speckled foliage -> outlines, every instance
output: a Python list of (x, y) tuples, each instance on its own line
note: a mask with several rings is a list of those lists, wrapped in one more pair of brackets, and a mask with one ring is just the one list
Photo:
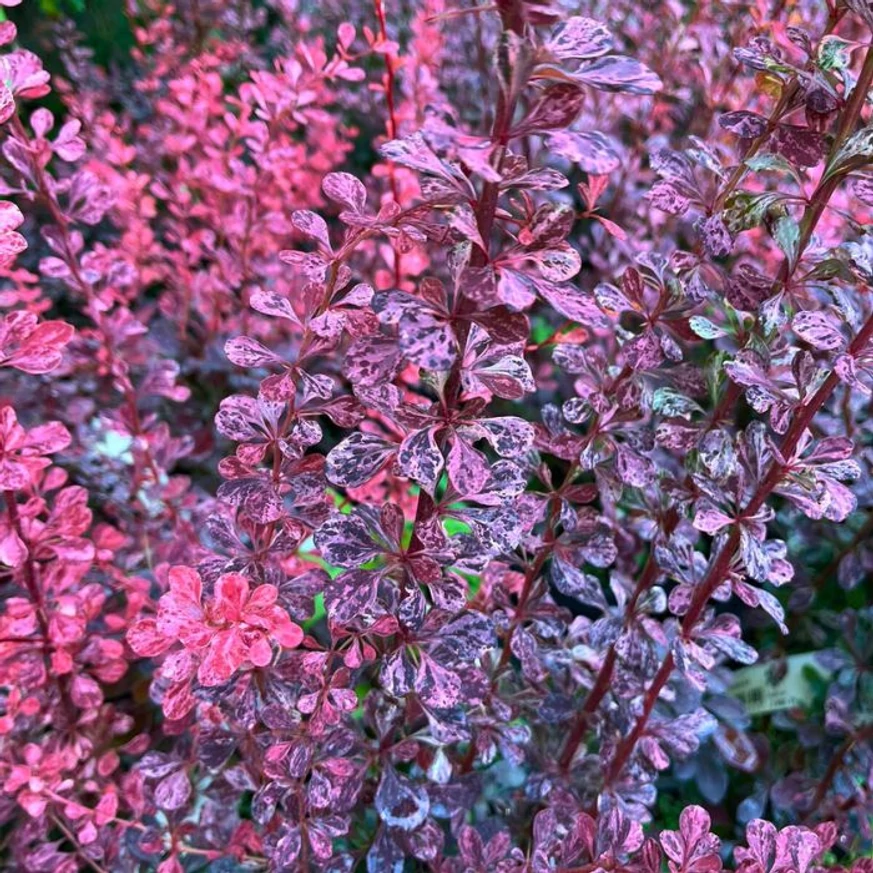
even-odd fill
[[(134, 45), (127, 65), (105, 71), (69, 23), (56, 27), (50, 52), (64, 70), (53, 78), (18, 37), (11, 7), (0, 24), (0, 595), (0, 864), (27, 873), (268, 870), (337, 873), (814, 873), (824, 868), (873, 872), (873, 606), (873, 297), (873, 8), (869, 0), (669, 0), (311, 3), (306, 0), (131, 0), (124, 10)], [(813, 650), (824, 672), (805, 706), (752, 717), (730, 688), (737, 668)]]

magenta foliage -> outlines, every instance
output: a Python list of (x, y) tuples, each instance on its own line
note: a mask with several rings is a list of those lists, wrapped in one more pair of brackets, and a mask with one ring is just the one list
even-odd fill
[[(814, 873), (828, 867), (870, 873), (873, 755), (872, 489), (873, 220), (873, 9), (867, 0), (714, 3), (497, 1), (495, 5), (243, 3), (127, 3), (134, 46), (128, 65), (110, 77), (67, 26), (55, 35), (66, 73), (55, 81), (2, 21), (0, 228), (0, 587), (0, 854), (11, 871), (247, 870), (472, 873), (720, 873)], [(830, 676), (809, 706), (754, 720), (730, 690), (735, 669), (813, 647)], [(684, 797), (676, 825), (664, 791)], [(65, 121), (40, 104), (64, 105)]]

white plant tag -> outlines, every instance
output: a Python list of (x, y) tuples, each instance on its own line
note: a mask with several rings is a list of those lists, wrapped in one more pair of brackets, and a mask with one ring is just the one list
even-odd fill
[(813, 687), (804, 674), (805, 668), (811, 667), (825, 679), (832, 674), (819, 663), (816, 652), (791, 655), (779, 660), (737, 670), (729, 692), (744, 704), (750, 715), (759, 715), (812, 704), (814, 695)]

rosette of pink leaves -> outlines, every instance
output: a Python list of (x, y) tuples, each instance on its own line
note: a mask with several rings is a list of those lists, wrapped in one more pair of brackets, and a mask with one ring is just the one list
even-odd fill
[(278, 591), (274, 585), (261, 585), (251, 591), (248, 579), (237, 573), (223, 574), (215, 583), (213, 596), (203, 600), (202, 580), (197, 572), (188, 567), (172, 567), (168, 573), (169, 591), (160, 598), (155, 618), (142, 618), (129, 629), (126, 639), (137, 654), (150, 657), (159, 656), (179, 642), (184, 649), (172, 653), (165, 661), (160, 674), (172, 682), (165, 695), (164, 708), (169, 718), (181, 718), (195, 705), (189, 687), (195, 673), (198, 684), (208, 687), (225, 684), (245, 663), (262, 668), (270, 664), (274, 656), (273, 643), (288, 649), (297, 647), (303, 639), (303, 633), (277, 602)]

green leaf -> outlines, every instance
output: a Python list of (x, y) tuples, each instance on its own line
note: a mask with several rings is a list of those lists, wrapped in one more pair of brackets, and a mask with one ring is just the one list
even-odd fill
[(783, 198), (781, 194), (767, 193), (753, 193), (746, 191), (738, 191), (729, 200), (723, 214), (723, 219), (729, 231), (734, 235), (762, 224), (769, 210)]
[(797, 179), (797, 174), (795, 169), (786, 159), (779, 155), (771, 153), (764, 153), (749, 158), (744, 162), (748, 168), (756, 172), (770, 171), (777, 172), (782, 172), (790, 175)]
[(656, 390), (653, 397), (652, 409), (668, 417), (681, 417), (690, 420), (695, 413), (703, 413), (702, 409), (695, 401), (674, 389), (663, 387)]
[(728, 335), (726, 331), (708, 319), (702, 316), (692, 316), (689, 320), (690, 329), (699, 337), (707, 340), (711, 340)]
[(721, 395), (722, 386), (727, 382), (727, 374), (724, 366), (731, 358), (730, 354), (725, 351), (718, 351), (712, 358), (706, 369), (706, 374), (707, 388), (711, 402), (716, 404)]
[(800, 229), (798, 223), (788, 215), (784, 215), (776, 220), (772, 229), (773, 238), (788, 260), (789, 264), (793, 267), (796, 262), (800, 237)]
[(820, 42), (817, 54), (818, 65), (823, 70), (842, 70), (848, 68), (851, 63), (852, 44), (837, 36), (827, 34)]
[(873, 157), (873, 124), (860, 130), (848, 138), (832, 157), (824, 174), (823, 181), (843, 171), (852, 168), (857, 168), (858, 164), (862, 164)]
[(838, 277), (851, 282), (851, 273), (845, 264), (836, 258), (828, 258), (818, 263), (803, 277), (804, 281), (825, 281)]

